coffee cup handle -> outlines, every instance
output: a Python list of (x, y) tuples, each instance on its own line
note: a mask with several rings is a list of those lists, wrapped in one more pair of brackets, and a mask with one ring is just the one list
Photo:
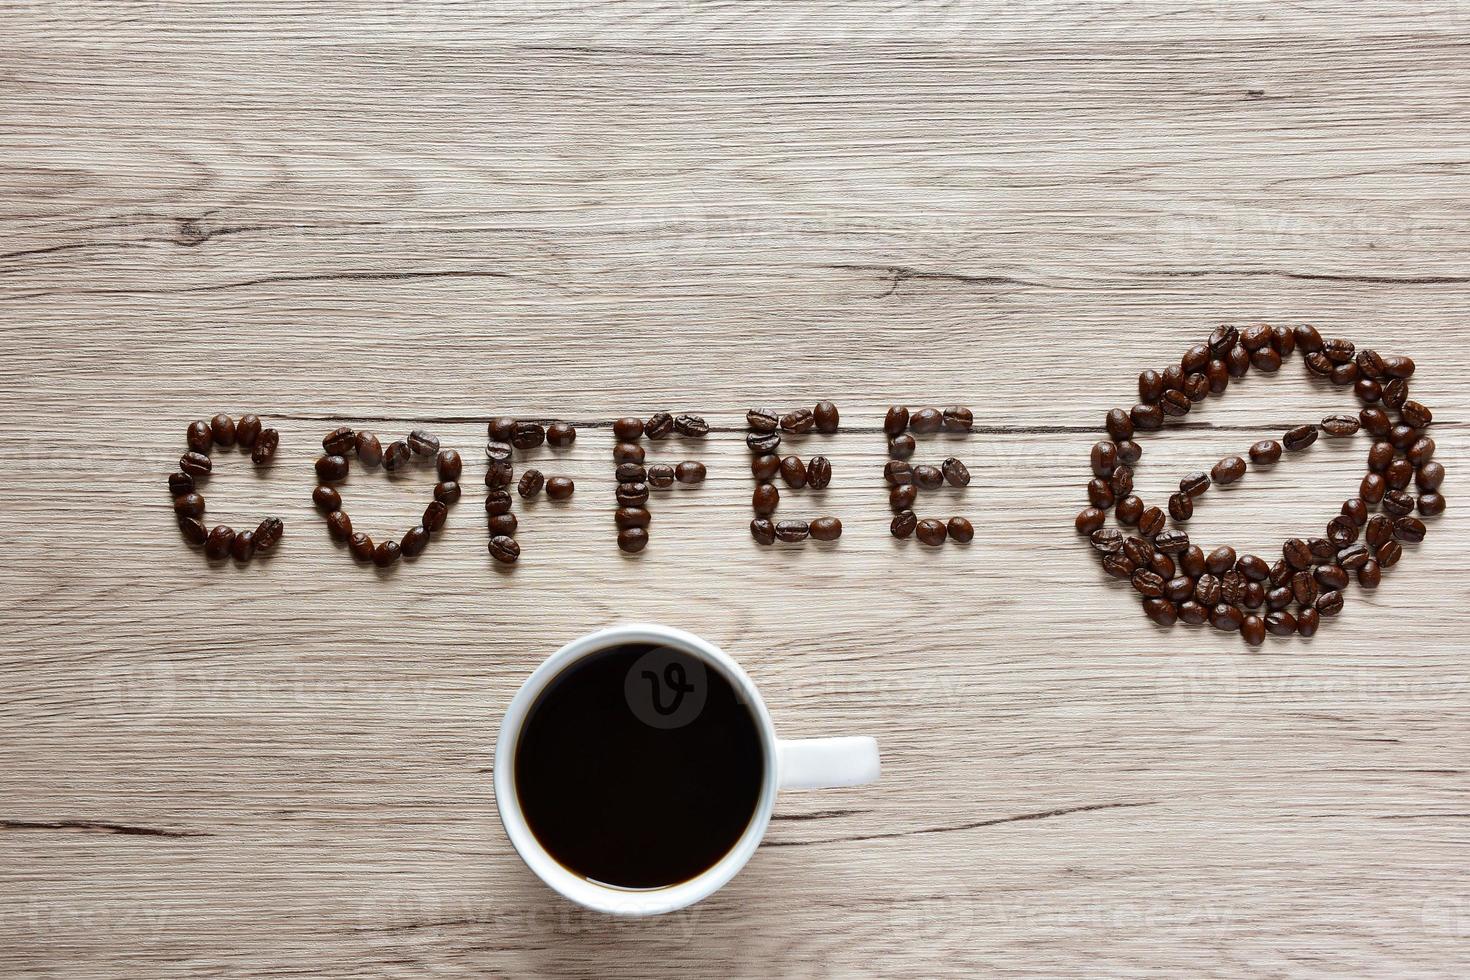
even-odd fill
[(857, 786), (875, 782), (881, 772), (877, 741), (873, 737), (854, 736), (785, 740), (778, 740), (779, 786), (784, 789), (809, 789)]

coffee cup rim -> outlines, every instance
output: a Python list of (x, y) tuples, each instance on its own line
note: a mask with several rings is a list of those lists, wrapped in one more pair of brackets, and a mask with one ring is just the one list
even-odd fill
[[(507, 708), (502, 721), (495, 752), (493, 782), (497, 808), (508, 838), (524, 862), (543, 882), (568, 899), (595, 911), (630, 916), (660, 914), (689, 906), (724, 886), (744, 867), (761, 843), (771, 819), (779, 781), (777, 740), (772, 720), (752, 680), (734, 659), (712, 643), (688, 631), (659, 624), (635, 622), (611, 626), (574, 639), (546, 658), (524, 681)], [(530, 708), (546, 686), (566, 668), (600, 649), (626, 642), (668, 643), (701, 658), (734, 684), (755, 719), (761, 743), (764, 768), (761, 789), (753, 815), (739, 839), (717, 863), (690, 880), (654, 889), (626, 889), (591, 881), (563, 866), (543, 848), (528, 825), (520, 806), (514, 778), (515, 751)]]

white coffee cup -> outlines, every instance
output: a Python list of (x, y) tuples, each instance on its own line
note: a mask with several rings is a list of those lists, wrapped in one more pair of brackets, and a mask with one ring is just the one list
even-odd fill
[[(686, 631), (648, 623), (613, 626), (573, 641), (549, 657), (526, 680), (509, 705), (501, 725), (494, 763), (494, 786), (498, 810), (509, 839), (529, 868), (559, 894), (588, 908), (602, 912), (626, 915), (653, 915), (684, 908), (720, 889), (747, 863), (764, 836), (774, 807), (777, 790), (853, 786), (874, 782), (881, 771), (876, 741), (871, 736), (780, 740), (754, 683), (735, 661), (714, 645)], [(720, 861), (694, 878), (665, 888), (624, 889), (589, 880), (561, 865), (543, 848), (526, 821), (516, 793), (515, 760), (519, 737), (533, 704), (548, 684), (576, 661), (614, 645), (644, 643), (667, 646), (697, 657), (707, 666), (720, 672), (735, 688), (755, 719), (763, 752), (762, 784), (755, 809), (743, 834)]]

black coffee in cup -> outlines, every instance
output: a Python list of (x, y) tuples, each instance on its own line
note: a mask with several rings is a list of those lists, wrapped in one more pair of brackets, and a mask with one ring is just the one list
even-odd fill
[(624, 643), (589, 654), (566, 668), (545, 687), (527, 714), (515, 751), (515, 785), (522, 814), (538, 842), (556, 861), (579, 876), (606, 885), (634, 889), (661, 888), (685, 882), (712, 868), (733, 848), (757, 811), (766, 772), (759, 723), (723, 672), (689, 652), (658, 644)]

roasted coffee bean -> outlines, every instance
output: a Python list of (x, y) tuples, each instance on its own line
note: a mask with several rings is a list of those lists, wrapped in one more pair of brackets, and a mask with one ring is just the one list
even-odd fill
[(1180, 366), (1185, 375), (1202, 371), (1212, 356), (1209, 346), (1205, 344), (1198, 344), (1188, 348), (1181, 359)]
[(458, 501), (462, 493), (460, 485), (457, 481), (442, 481), (435, 486), (433, 493), (434, 499), (450, 505)]
[(1178, 364), (1166, 366), (1162, 374), (1162, 378), (1166, 395), (1168, 391), (1182, 391), (1184, 380), (1184, 372)]
[(821, 433), (828, 434), (837, 433), (839, 426), (839, 411), (833, 402), (826, 400), (816, 402), (813, 411), (816, 430)]
[(1192, 518), (1194, 509), (1192, 498), (1182, 492), (1171, 494), (1168, 500), (1169, 513), (1174, 520), (1181, 522), (1186, 522)]
[(815, 540), (822, 541), (832, 541), (840, 538), (842, 531), (841, 522), (837, 517), (818, 517), (809, 523), (810, 536)]
[(1237, 559), (1235, 550), (1228, 546), (1222, 546), (1213, 550), (1206, 558), (1206, 568), (1216, 576), (1222, 575), (1234, 567)]
[(1283, 558), (1290, 567), (1297, 570), (1309, 568), (1312, 563), (1312, 557), (1309, 546), (1304, 540), (1297, 538), (1290, 538), (1283, 545)]
[(1402, 420), (1408, 425), (1418, 428), (1424, 428), (1431, 424), (1433, 419), (1432, 411), (1417, 401), (1407, 400), (1403, 404), (1400, 410)]
[(1178, 575), (1164, 582), (1164, 595), (1172, 601), (1179, 602), (1187, 600), (1192, 596), (1194, 587), (1194, 580), (1186, 575)]
[(1377, 351), (1370, 349), (1357, 349), (1355, 359), (1362, 374), (1371, 379), (1378, 381), (1386, 380), (1390, 376), (1384, 359)]
[(1381, 472), (1386, 471), (1395, 456), (1395, 450), (1389, 442), (1375, 442), (1370, 449), (1367, 464), (1370, 471)]
[(1315, 442), (1318, 436), (1318, 428), (1313, 425), (1303, 425), (1294, 428), (1285, 433), (1282, 440), (1283, 447), (1289, 451), (1299, 451), (1306, 448)]
[(1236, 378), (1243, 377), (1250, 369), (1250, 352), (1243, 346), (1237, 343), (1227, 354), (1225, 358), (1227, 369), (1231, 377)]
[(909, 422), (909, 410), (903, 406), (893, 406), (888, 409), (884, 423), (884, 432), (891, 436), (902, 433), (907, 429)]
[(1244, 574), (1238, 570), (1232, 570), (1226, 572), (1221, 578), (1221, 601), (1230, 605), (1241, 605), (1245, 598), (1248, 581)]
[(648, 484), (641, 482), (618, 484), (616, 491), (616, 499), (618, 504), (625, 507), (642, 506), (648, 499), (649, 491)]
[(1196, 545), (1191, 545), (1178, 555), (1178, 564), (1182, 573), (1196, 579), (1206, 572), (1205, 556), (1202, 550)]
[(1359, 376), (1359, 372), (1355, 362), (1350, 362), (1345, 364), (1337, 365), (1333, 368), (1329, 378), (1333, 383), (1340, 386), (1355, 384)]
[(547, 426), (546, 433), (547, 442), (550, 446), (558, 448), (565, 448), (573, 444), (576, 438), (576, 430), (574, 424), (563, 421), (557, 421)]
[(1391, 420), (1386, 412), (1378, 408), (1365, 408), (1359, 411), (1359, 420), (1364, 430), (1375, 437), (1381, 438), (1386, 436), (1391, 427)]
[(1419, 496), (1416, 503), (1418, 511), (1421, 516), (1428, 517), (1438, 516), (1444, 512), (1446, 506), (1444, 497), (1436, 492), (1428, 492)]
[(1343, 597), (1340, 591), (1334, 590), (1322, 593), (1316, 601), (1315, 606), (1318, 613), (1323, 616), (1335, 616), (1340, 612), (1343, 606)]
[(891, 460), (885, 465), (884, 472), (885, 481), (891, 486), (898, 486), (913, 483), (912, 467), (908, 462), (900, 460)]
[(1162, 409), (1156, 404), (1141, 404), (1134, 405), (1130, 412), (1130, 417), (1136, 428), (1142, 431), (1151, 431), (1160, 429), (1163, 424), (1164, 415)]
[(1322, 564), (1315, 567), (1314, 575), (1318, 584), (1322, 590), (1339, 590), (1347, 586), (1348, 578), (1346, 571), (1336, 564)]
[(1430, 492), (1438, 490), (1442, 484), (1445, 470), (1442, 464), (1434, 461), (1428, 461), (1419, 466), (1415, 478), (1416, 485), (1421, 491)]
[(1317, 329), (1309, 325), (1296, 325), (1293, 330), (1297, 346), (1305, 352), (1316, 352), (1322, 350), (1323, 341)]
[(1189, 546), (1189, 538), (1185, 532), (1177, 530), (1166, 530), (1159, 533), (1155, 538), (1154, 544), (1157, 550), (1165, 554), (1174, 554), (1182, 551)]
[(1376, 549), (1393, 538), (1393, 521), (1388, 517), (1380, 514), (1373, 515), (1367, 523), (1364, 538), (1369, 547)]
[[(913, 473), (914, 483), (924, 490), (934, 490), (944, 485), (944, 477), (942, 471), (933, 465), (921, 464), (913, 467)], [(1107, 505), (1098, 506), (1111, 506), (1112, 500), (1110, 499)]]
[(1196, 601), (1206, 608), (1210, 608), (1217, 604), (1221, 601), (1221, 580), (1215, 575), (1206, 573), (1195, 582), (1193, 595)]
[(487, 529), (491, 536), (501, 536), (514, 537), (518, 527), (518, 519), (514, 513), (506, 513), (489, 517), (487, 521)]
[(1387, 488), (1385, 479), (1381, 474), (1374, 472), (1368, 472), (1363, 478), (1360, 484), (1359, 493), (1360, 497), (1370, 504), (1376, 504), (1381, 501)]
[(1391, 427), (1388, 436), (1388, 441), (1398, 450), (1405, 451), (1420, 438), (1419, 431), (1410, 426), (1401, 424)]
[(1244, 574), (1250, 581), (1261, 582), (1268, 580), (1270, 572), (1270, 565), (1263, 559), (1258, 556), (1250, 554), (1240, 555), (1235, 567)]
[(441, 531), (447, 517), (448, 509), (447, 505), (442, 502), (436, 500), (430, 502), (426, 507), (421, 518), (421, 523), (430, 533)]
[(1115, 529), (1104, 528), (1094, 531), (1090, 536), (1091, 544), (1095, 550), (1104, 553), (1118, 552), (1123, 546), (1123, 536), (1121, 532)]
[(675, 468), (675, 479), (682, 484), (691, 485), (702, 483), (706, 477), (707, 471), (703, 463), (696, 461), (681, 461)]
[(675, 480), (674, 468), (667, 464), (652, 464), (646, 469), (646, 481), (651, 488), (666, 489), (672, 486)]
[(1293, 575), (1289, 586), (1296, 601), (1304, 605), (1308, 605), (1314, 602), (1319, 592), (1318, 582), (1313, 571), (1303, 570)]
[(830, 484), (832, 472), (831, 462), (825, 457), (819, 455), (811, 458), (807, 464), (807, 483), (810, 488), (818, 491), (826, 489)]
[(751, 431), (767, 433), (776, 431), (780, 423), (780, 415), (768, 409), (757, 409), (749, 409), (746, 416), (748, 427)]
[(1075, 521), (1075, 526), (1078, 533), (1089, 535), (1103, 527), (1106, 520), (1106, 514), (1099, 509), (1090, 506), (1080, 511)]
[(384, 454), (380, 441), (375, 434), (365, 431), (359, 431), (354, 434), (352, 446), (360, 462), (369, 467), (378, 465), (383, 462)]
[(1091, 464), (1094, 475), (1100, 477), (1110, 477), (1118, 462), (1117, 446), (1113, 441), (1105, 440), (1094, 444), (1091, 451)]
[(236, 444), (245, 449), (253, 448), (257, 441), (261, 432), (262, 424), (258, 416), (251, 414), (240, 416), (234, 427), (234, 436)]
[(1428, 437), (1420, 437), (1413, 442), (1405, 452), (1406, 457), (1413, 466), (1421, 466), (1429, 462), (1433, 457), (1436, 447), (1434, 440)]
[(1406, 379), (1412, 376), (1415, 370), (1415, 364), (1409, 357), (1401, 356), (1385, 356), (1384, 362), (1389, 374), (1397, 379)]
[(781, 417), (780, 426), (783, 431), (792, 434), (802, 434), (810, 432), (815, 426), (815, 417), (812, 411), (804, 408), (800, 408), (787, 413)]
[(1210, 361), (1205, 370), (1205, 376), (1209, 391), (1214, 394), (1220, 394), (1227, 390), (1230, 382), (1229, 368), (1224, 360), (1216, 359)]
[(392, 443), (385, 450), (383, 462), (385, 469), (391, 472), (402, 469), (408, 465), (413, 452), (405, 441), (400, 440)]
[(1252, 366), (1265, 373), (1274, 373), (1282, 367), (1282, 357), (1273, 347), (1265, 346), (1251, 353)]
[(325, 482), (333, 482), (342, 480), (348, 475), (349, 465), (346, 457), (338, 455), (327, 455), (318, 458), (315, 464), (316, 473), (319, 479)]
[(1354, 387), (1354, 393), (1361, 401), (1372, 404), (1379, 401), (1382, 396), (1382, 388), (1379, 382), (1368, 378), (1360, 377)]
[(575, 489), (574, 481), (570, 478), (563, 476), (554, 476), (547, 479), (546, 486), (546, 492), (549, 498), (554, 501), (564, 501), (569, 499), (573, 496)]
[(177, 472), (169, 475), (168, 483), (170, 495), (175, 497), (192, 492), (196, 489), (195, 480), (188, 473)]
[(1203, 472), (1193, 472), (1180, 480), (1180, 491), (1191, 497), (1197, 497), (1203, 494), (1211, 485), (1211, 478)]
[(632, 417), (622, 417), (613, 422), (613, 432), (616, 440), (626, 442), (635, 442), (644, 435), (644, 424), (642, 418)]
[(178, 519), (178, 525), (183, 536), (190, 545), (197, 546), (205, 544), (208, 537), (208, 529), (196, 518), (183, 517)]
[(1296, 350), (1296, 339), (1294, 333), (1290, 328), (1283, 326), (1272, 327), (1272, 341), (1273, 345), (1283, 358), (1290, 356)]
[(1288, 584), (1291, 577), (1295, 571), (1283, 560), (1279, 560), (1272, 564), (1267, 582), (1272, 586), (1280, 586)]
[(1265, 627), (1272, 635), (1281, 636), (1293, 635), (1297, 631), (1298, 625), (1297, 618), (1290, 612), (1283, 609), (1269, 613), (1265, 619)]
[(1175, 576), (1178, 570), (1175, 561), (1168, 555), (1155, 551), (1150, 558), (1148, 567), (1167, 581)]
[(375, 545), (369, 535), (361, 532), (353, 532), (348, 539), (348, 548), (353, 557), (360, 561), (371, 561), (375, 550)]
[[(406, 441), (413, 454), (423, 456), (432, 456), (438, 453), (440, 445), (439, 439), (422, 428), (412, 430)], [(534, 427), (540, 432), (541, 427), (538, 425)], [(536, 445), (540, 445), (540, 439), (537, 440)], [(544, 438), (543, 431), (540, 438)]]
[[(1093, 478), (1088, 485), (1088, 493), (1090, 502), (1095, 506), (1105, 510), (1114, 504), (1116, 497), (1109, 482), (1098, 478)], [(917, 482), (919, 468), (915, 467), (915, 482)]]
[(342, 500), (338, 491), (330, 486), (320, 485), (313, 490), (313, 500), (317, 507), (325, 512), (340, 511), (342, 506)]
[(888, 452), (891, 459), (909, 459), (915, 451), (915, 440), (909, 434), (905, 433), (891, 437), (888, 443)]
[(1408, 392), (1408, 383), (1401, 379), (1394, 379), (1383, 386), (1382, 403), (1392, 410), (1401, 410), (1407, 400)]
[(493, 417), (488, 424), (487, 431), (489, 440), (497, 442), (509, 443), (517, 420), (508, 416)]
[(1418, 518), (1405, 516), (1397, 518), (1394, 523), (1394, 537), (1401, 542), (1418, 542), (1423, 540), (1427, 532), (1426, 525)]
[(796, 488), (804, 487), (807, 481), (805, 464), (798, 456), (791, 455), (782, 458), (779, 470), (782, 479), (789, 487)]
[(1213, 626), (1221, 631), (1230, 632), (1238, 631), (1243, 620), (1244, 615), (1241, 610), (1232, 604), (1226, 603), (1221, 603), (1213, 607), (1210, 614), (1210, 621)]
[(189, 492), (175, 497), (173, 505), (176, 514), (180, 517), (200, 517), (205, 511), (205, 500), (201, 495), (195, 492)]
[(644, 529), (635, 527), (619, 531), (617, 538), (618, 548), (626, 553), (637, 553), (642, 551), (648, 543), (648, 532)]
[(767, 516), (773, 513), (778, 507), (780, 496), (779, 492), (773, 484), (765, 483), (757, 486), (752, 494), (752, 506), (755, 513), (761, 516)]
[(458, 452), (451, 450), (443, 450), (438, 453), (436, 463), (437, 474), (440, 481), (458, 481), (462, 473), (462, 460)]
[(1170, 389), (1165, 392), (1160, 401), (1159, 406), (1164, 415), (1172, 417), (1181, 417), (1190, 411), (1192, 404), (1188, 396), (1181, 391)]
[(510, 486), (514, 479), (514, 468), (509, 461), (490, 461), (487, 465), (487, 469), (484, 481), (487, 487), (493, 489), (506, 487)]
[(947, 524), (947, 531), (950, 539), (959, 543), (968, 543), (973, 539), (974, 533), (973, 526), (970, 521), (962, 517), (956, 516), (950, 518)]
[(214, 441), (212, 430), (210, 424), (202, 420), (191, 422), (186, 431), (186, 443), (191, 451), (201, 454), (206, 454), (211, 451)]
[(1387, 569), (1396, 565), (1402, 556), (1402, 547), (1398, 541), (1390, 540), (1378, 548), (1375, 556), (1377, 561), (1382, 569)]
[(1138, 444), (1130, 440), (1125, 440), (1117, 444), (1119, 462), (1124, 464), (1131, 465), (1135, 464), (1142, 456), (1142, 449)]
[(212, 560), (220, 560), (228, 557), (236, 534), (233, 529), (225, 525), (217, 525), (209, 533), (205, 541), (204, 550), (206, 557)]
[(690, 414), (682, 414), (674, 417), (674, 428), (679, 434), (690, 437), (703, 437), (709, 432), (709, 426), (703, 417)]
[(1231, 325), (1221, 325), (1213, 330), (1209, 336), (1207, 343), (1212, 355), (1217, 358), (1221, 358), (1239, 342), (1239, 332), (1237, 328)]
[(1239, 628), (1243, 641), (1250, 646), (1260, 646), (1264, 641), (1266, 633), (1266, 624), (1258, 615), (1251, 614), (1243, 617)]
[(517, 485), (517, 492), (522, 498), (529, 499), (538, 495), (544, 487), (545, 481), (544, 475), (537, 469), (532, 468), (524, 471)]
[(648, 527), (651, 517), (650, 513), (646, 508), (638, 507), (621, 507), (615, 513), (615, 524), (620, 529), (635, 528), (644, 528)]
[(761, 454), (774, 453), (781, 443), (781, 436), (779, 432), (762, 433), (758, 432), (752, 432), (747, 435), (746, 442), (749, 449), (753, 452)]
[(754, 477), (759, 481), (768, 482), (773, 479), (779, 470), (779, 457), (772, 453), (753, 457), (751, 467)]
[(1240, 479), (1246, 473), (1246, 465), (1245, 460), (1238, 456), (1229, 456), (1223, 458), (1212, 467), (1210, 477), (1215, 484), (1226, 485), (1232, 484)]
[(1315, 537), (1308, 540), (1308, 545), (1313, 555), (1314, 560), (1318, 562), (1328, 562), (1332, 561), (1336, 551), (1336, 546), (1326, 538)]
[(179, 463), (181, 471), (193, 478), (197, 479), (205, 476), (210, 473), (212, 466), (210, 457), (198, 451), (189, 451), (182, 455)]
[[(527, 450), (538, 447), (545, 442), (545, 430), (542, 425), (533, 421), (525, 420), (518, 420), (513, 427), (510, 440), (512, 447), (523, 450)], [(437, 449), (437, 439), (435, 445)]]
[(941, 465), (941, 470), (943, 478), (949, 485), (957, 488), (967, 486), (970, 481), (970, 473), (962, 461), (952, 456), (945, 459)]
[[(1130, 579), (1135, 568), (1134, 563), (1124, 555), (1120, 553), (1103, 555), (1101, 563), (1106, 573), (1115, 578), (1124, 579)], [(895, 523), (899, 520), (895, 517)]]
[(1336, 366), (1323, 352), (1312, 352), (1305, 355), (1305, 362), (1310, 372), (1318, 376), (1331, 377)]
[(210, 421), (211, 436), (214, 443), (224, 447), (234, 446), (236, 439), (236, 429), (235, 422), (227, 415), (223, 413), (214, 415)]
[(1325, 340), (1322, 346), (1322, 353), (1335, 364), (1345, 364), (1353, 361), (1355, 352), (1355, 345), (1350, 341), (1338, 338)]
[(1138, 526), (1139, 532), (1146, 537), (1153, 538), (1164, 528), (1166, 519), (1163, 511), (1156, 507), (1149, 507), (1140, 515)]
[[(520, 545), (510, 536), (495, 536), (490, 539), (488, 546), (488, 551), (492, 559), (503, 564), (516, 564), (520, 555)], [(618, 544), (625, 551), (634, 551), (641, 550), (642, 544), (646, 544), (647, 539), (646, 532), (643, 533), (642, 543), (636, 547), (626, 547), (623, 536), (632, 532), (624, 531), (619, 533)]]
[(945, 430), (955, 432), (969, 432), (973, 426), (973, 414), (970, 409), (962, 406), (951, 406), (942, 411), (942, 426)]
[(912, 509), (917, 498), (917, 488), (911, 484), (892, 487), (889, 494), (891, 510), (897, 512), (908, 509)]
[(340, 426), (327, 434), (322, 440), (322, 445), (326, 455), (345, 456), (355, 451), (357, 443), (356, 433), (350, 426)]
[(615, 477), (618, 482), (643, 482), (646, 478), (646, 470), (642, 464), (634, 463), (625, 463), (616, 465)]
[(1258, 465), (1270, 465), (1279, 461), (1282, 453), (1282, 444), (1274, 440), (1263, 440), (1251, 445), (1248, 454), (1252, 462)]
[[(1131, 467), (1124, 465), (1119, 465), (1114, 471), (1109, 484), (1115, 499), (1130, 495), (1134, 486), (1133, 473)], [(921, 481), (921, 486), (925, 485)]]
[(925, 408), (912, 413), (909, 422), (909, 428), (914, 432), (921, 434), (932, 434), (941, 428), (943, 420), (942, 413), (936, 408)]
[(1327, 526), (1327, 538), (1336, 548), (1340, 549), (1357, 540), (1360, 532), (1358, 526), (1348, 518), (1338, 516), (1330, 521)]
[(1353, 435), (1359, 430), (1360, 422), (1355, 416), (1342, 414), (1328, 416), (1323, 419), (1320, 427), (1329, 437), (1344, 437)]
[(1155, 552), (1151, 542), (1139, 537), (1130, 535), (1123, 540), (1122, 553), (1126, 555), (1133, 564), (1138, 567), (1144, 567), (1151, 564)]
[(1131, 418), (1123, 409), (1114, 408), (1109, 411), (1105, 418), (1105, 426), (1109, 434), (1114, 441), (1120, 441), (1131, 440), (1134, 434), (1134, 426)]
[(794, 543), (806, 540), (810, 533), (810, 527), (808, 522), (804, 520), (782, 520), (777, 522), (775, 527), (777, 539), (783, 542)]
[(1144, 600), (1143, 605), (1144, 610), (1149, 619), (1161, 626), (1170, 627), (1176, 622), (1178, 617), (1177, 608), (1174, 603), (1162, 598), (1149, 598)]
[(917, 524), (917, 518), (913, 511), (905, 510), (895, 515), (890, 524), (890, 533), (897, 538), (907, 538), (915, 531)]
[(1262, 324), (1254, 324), (1240, 331), (1239, 343), (1252, 353), (1256, 352), (1271, 342), (1272, 334), (1270, 326)]
[(1266, 607), (1270, 610), (1279, 610), (1288, 607), (1293, 600), (1291, 588), (1284, 586), (1279, 586), (1268, 590), (1266, 598)]
[(767, 518), (756, 518), (750, 522), (751, 535), (759, 545), (773, 545), (776, 539), (774, 523)]
[(1120, 523), (1129, 526), (1136, 526), (1144, 510), (1144, 505), (1141, 499), (1134, 495), (1129, 495), (1118, 501), (1115, 506), (1115, 516)]
[(1370, 559), (1357, 568), (1359, 586), (1367, 590), (1372, 590), (1377, 588), (1381, 582), (1382, 574), (1382, 568), (1376, 560)]
[(655, 440), (666, 438), (676, 429), (676, 423), (674, 417), (669, 412), (656, 412), (645, 421), (644, 433), (647, 438)]
[(923, 519), (918, 521), (915, 530), (915, 534), (920, 543), (930, 546), (939, 546), (945, 542), (947, 535), (947, 528), (943, 522), (935, 519)]
[(1341, 514), (1353, 522), (1356, 526), (1361, 527), (1366, 524), (1368, 517), (1368, 509), (1365, 501), (1358, 496), (1344, 501), (1341, 510)]
[(1314, 607), (1308, 607), (1299, 610), (1297, 614), (1297, 626), (1299, 635), (1305, 638), (1309, 638), (1317, 632), (1320, 620), (1320, 615)]
[(1415, 510), (1416, 501), (1414, 497), (1403, 490), (1391, 489), (1385, 493), (1382, 503), (1382, 508), (1386, 514), (1396, 518), (1407, 516)]
[(284, 524), (280, 519), (273, 517), (268, 517), (260, 522), (253, 533), (254, 552), (261, 554), (271, 551), (282, 538), (284, 531)]
[(630, 463), (642, 464), (645, 459), (645, 451), (642, 446), (636, 443), (621, 442), (615, 444), (613, 451), (613, 459), (615, 464)]
[(430, 539), (429, 531), (421, 526), (415, 526), (404, 534), (400, 542), (400, 548), (403, 556), (407, 558), (417, 557), (426, 549)]
[(1338, 563), (1343, 568), (1350, 571), (1360, 568), (1364, 563), (1372, 558), (1372, 553), (1364, 542), (1356, 542), (1340, 550), (1338, 554)]
[(1165, 580), (1151, 570), (1139, 569), (1132, 574), (1131, 579), (1132, 586), (1138, 593), (1146, 598), (1158, 598), (1163, 596), (1165, 585)]

